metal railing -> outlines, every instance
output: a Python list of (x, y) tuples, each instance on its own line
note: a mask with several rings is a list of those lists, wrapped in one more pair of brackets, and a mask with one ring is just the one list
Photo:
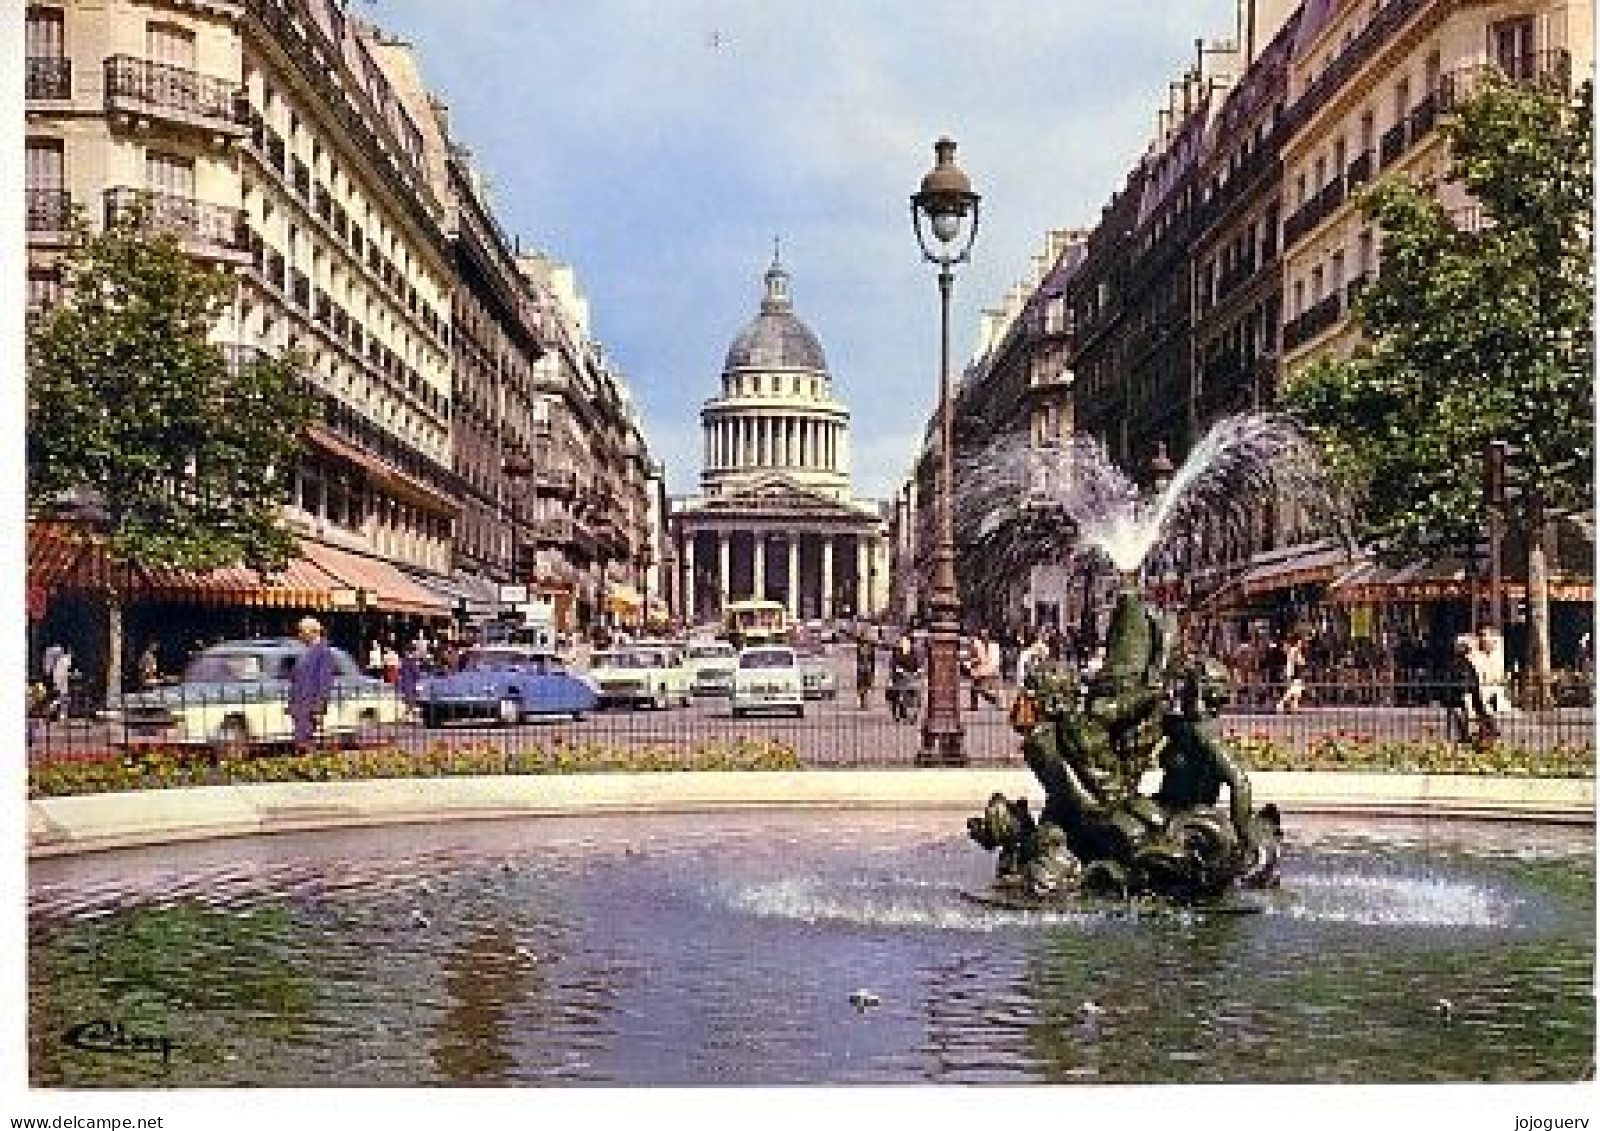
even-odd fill
[(190, 197), (122, 186), (105, 190), (106, 221), (109, 225), (142, 202), (148, 207), (151, 225), (174, 233), (184, 240), (212, 250), (231, 252), (249, 252), (248, 231), (243, 210), (235, 207), (208, 203)]
[(26, 229), (28, 233), (47, 234), (62, 234), (71, 230), (72, 208), (73, 203), (70, 192), (63, 189), (28, 188), (26, 192)]
[(72, 59), (60, 56), (33, 56), (26, 59), (25, 96), (27, 100), (41, 100), (62, 101), (72, 99)]
[(199, 119), (209, 124), (241, 129), (248, 127), (248, 108), (242, 89), (232, 81), (201, 74), (192, 70), (129, 55), (116, 55), (105, 60), (105, 95), (111, 108), (135, 108), (141, 112), (185, 119)]
[[(575, 720), (570, 715), (528, 713), (506, 723), (498, 703), (432, 710), (427, 720), (391, 685), (334, 693), (320, 746), (376, 749), (410, 763), (398, 772), (496, 772), (497, 760), (558, 768), (602, 768), (645, 756), (673, 765), (715, 764), (732, 752), (804, 768), (846, 767), (901, 768), (916, 766), (921, 752), (919, 716), (896, 720), (881, 686), (869, 693), (865, 708), (842, 682), (833, 698), (807, 699), (803, 717), (733, 717), (726, 697), (700, 695), (688, 707), (596, 709)], [(1241, 685), (1220, 718), (1220, 727), (1245, 769), (1352, 769), (1583, 775), (1594, 771), (1593, 680), (1566, 672), (1556, 685), (1556, 707), (1541, 711), (1526, 710), (1513, 686), (1510, 707), (1494, 716), (1497, 734), (1487, 743), (1462, 710), (1460, 692), (1450, 684), (1373, 679), (1306, 684), (1294, 711), (1282, 710), (1283, 686), (1264, 682)], [(254, 759), (290, 754), (291, 736), (282, 692), (264, 686), (228, 694), (209, 689), (202, 700), (175, 694), (171, 706), (105, 714), (81, 691), (57, 711), (36, 710), (26, 723), (30, 767), (120, 763), (151, 757), (174, 762)], [(1023, 766), (1020, 738), (1010, 726), (1004, 706), (1016, 691), (1003, 688), (1000, 706), (979, 699), (974, 709), (966, 686), (961, 689), (964, 759), (971, 765)], [(186, 733), (171, 726), (180, 715), (188, 721)]]

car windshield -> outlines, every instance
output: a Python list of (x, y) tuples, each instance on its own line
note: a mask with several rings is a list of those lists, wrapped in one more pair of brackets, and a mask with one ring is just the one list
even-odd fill
[(744, 670), (763, 669), (792, 668), (795, 663), (793, 653), (786, 651), (746, 651), (739, 656), (739, 667)]
[(209, 652), (196, 657), (189, 665), (184, 676), (185, 682), (257, 682), (263, 679), (264, 657), (258, 653), (234, 652)]
[(465, 671), (525, 671), (544, 672), (549, 670), (549, 657), (513, 650), (479, 650), (468, 653), (460, 668)]

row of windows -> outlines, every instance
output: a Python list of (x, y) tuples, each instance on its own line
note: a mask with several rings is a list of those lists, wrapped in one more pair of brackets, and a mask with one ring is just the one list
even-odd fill
[(723, 376), (723, 396), (730, 399), (745, 396), (757, 396), (766, 393), (773, 395), (793, 394), (807, 396), (814, 399), (820, 399), (827, 395), (827, 382), (818, 376), (795, 374), (738, 374)]

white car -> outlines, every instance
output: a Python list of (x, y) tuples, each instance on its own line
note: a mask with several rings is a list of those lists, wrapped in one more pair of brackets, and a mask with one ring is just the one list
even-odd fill
[(732, 645), (722, 641), (690, 641), (685, 650), (685, 662), (690, 671), (692, 691), (697, 695), (727, 695), (731, 693), (738, 661), (738, 652)]
[(732, 713), (736, 718), (755, 711), (787, 711), (798, 717), (804, 716), (804, 691), (798, 658), (791, 647), (776, 645), (758, 645), (740, 650), (731, 699)]
[[(110, 716), (122, 724), (113, 728), (113, 740), (124, 746), (201, 746), (236, 755), (256, 746), (286, 744), (293, 739), (293, 724), (288, 712), (289, 676), (306, 646), (292, 637), (226, 641), (203, 650), (189, 663), (179, 684), (121, 697)], [(371, 744), (391, 735), (407, 708), (393, 687), (362, 674), (349, 654), (334, 648), (334, 681), (319, 733), (323, 736)]]
[(598, 692), (600, 705), (652, 706), (659, 709), (675, 706), (687, 706), (692, 698), (690, 675), (679, 651), (665, 646), (632, 646), (594, 653), (588, 674)]

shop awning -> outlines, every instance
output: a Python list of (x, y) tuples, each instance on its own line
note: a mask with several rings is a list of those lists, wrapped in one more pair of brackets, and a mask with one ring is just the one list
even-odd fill
[(410, 578), (449, 602), (453, 610), (463, 611), (472, 615), (492, 615), (499, 607), (498, 585), (493, 581), (473, 575), (457, 573), (449, 577), (433, 574), (407, 573)]
[[(383, 611), (440, 617), (451, 616), (454, 603), (410, 578), (397, 567), (387, 562), (322, 543), (302, 541), (301, 552), (316, 567), (338, 581), (347, 594), (364, 590), (368, 596), (368, 608)], [(341, 594), (340, 607), (348, 607)]]
[(1222, 586), (1204, 603), (1204, 607), (1213, 609), (1248, 603), (1255, 598), (1301, 586), (1329, 584), (1338, 580), (1359, 564), (1352, 552), (1342, 545), (1321, 543), (1308, 546), (1291, 547), (1256, 556), (1238, 577)]
[[(303, 557), (295, 557), (280, 571), (263, 573), (241, 566), (202, 571), (136, 567), (123, 579), (129, 598), (203, 604), (324, 610), (333, 607), (341, 582)], [(112, 586), (113, 572), (105, 537), (75, 524), (38, 522), (27, 527), (29, 596), (63, 590), (104, 592)]]
[[(1414, 603), (1447, 600), (1467, 600), (1472, 596), (1473, 580), (1465, 564), (1458, 559), (1448, 557), (1432, 562), (1412, 562), (1396, 568), (1369, 562), (1331, 586), (1327, 596), (1331, 602), (1348, 605), (1392, 603)], [(1593, 582), (1577, 579), (1551, 579), (1548, 585), (1549, 599), (1559, 601), (1593, 601)], [(1504, 597), (1520, 599), (1526, 596), (1526, 586), (1521, 579), (1502, 579), (1501, 586)], [(1487, 594), (1488, 578), (1480, 573), (1477, 582), (1480, 597)]]
[(187, 601), (192, 603), (324, 610), (334, 607), (338, 582), (307, 560), (295, 557), (281, 572), (262, 574), (244, 567), (233, 567), (203, 572), (166, 570), (146, 570), (144, 585), (137, 592), (146, 599)]

